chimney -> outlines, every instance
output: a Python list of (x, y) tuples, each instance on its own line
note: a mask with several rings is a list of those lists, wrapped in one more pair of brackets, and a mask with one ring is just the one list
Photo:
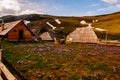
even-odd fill
[(0, 27), (0, 32), (4, 30), (4, 20), (2, 19), (0, 19), (2, 21)]

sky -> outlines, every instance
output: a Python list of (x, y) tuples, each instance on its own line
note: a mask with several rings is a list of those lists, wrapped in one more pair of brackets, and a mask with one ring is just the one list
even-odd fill
[(15, 15), (32, 14), (45, 14), (59, 16), (87, 16), (96, 15), (107, 14), (111, 13), (118, 12), (120, 11), (120, 0), (0, 0), (0, 16), (11, 15)]

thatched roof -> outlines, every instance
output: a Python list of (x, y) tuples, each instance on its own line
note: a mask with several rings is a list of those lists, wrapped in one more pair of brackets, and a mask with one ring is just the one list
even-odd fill
[(90, 43), (97, 43), (98, 42), (98, 38), (94, 31), (93, 31), (92, 27), (84, 27), (82, 28), (77, 28), (67, 36), (67, 40), (70, 39), (72, 39), (72, 42), (77, 42)]
[(45, 32), (41, 34), (40, 37), (42, 40), (54, 40), (54, 38), (56, 38), (55, 34), (52, 32)]

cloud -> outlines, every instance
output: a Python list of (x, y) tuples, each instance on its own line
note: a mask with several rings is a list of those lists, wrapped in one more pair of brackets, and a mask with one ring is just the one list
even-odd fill
[(2, 13), (5, 14), (7, 13), (12, 14), (16, 14), (16, 11), (12, 9), (10, 9), (2, 8)]
[(120, 8), (120, 4), (117, 4), (116, 7), (119, 8)]
[(119, 9), (115, 7), (117, 6), (107, 6), (109, 7), (101, 8), (97, 9), (93, 11), (89, 11), (88, 10), (87, 15), (92, 15), (101, 14), (99, 13), (105, 14), (107, 12), (115, 12), (113, 10)]
[(119, 1), (117, 0), (102, 0), (103, 2), (110, 3), (110, 4), (117, 3)]
[(111, 11), (116, 7), (114, 6), (110, 6), (105, 8), (101, 8), (95, 11), (98, 11), (96, 12), (107, 11)]
[(18, 4), (17, 0), (0, 0), (0, 13), (3, 14), (7, 14), (5, 13), (12, 14), (16, 14), (20, 9), (19, 2)]
[(94, 7), (99, 6), (101, 5), (98, 3), (96, 3), (91, 5)]
[[(19, 2), (21, 9), (18, 14), (18, 15), (25, 14), (35, 14), (33, 13), (38, 14), (43, 14), (45, 10), (45, 9), (44, 5), (45, 7), (44, 3), (39, 4), (35, 2), (33, 2), (30, 0), (24, 0), (26, 1), (22, 0)], [(26, 7), (26, 5), (27, 5), (27, 6)]]
[(42, 14), (44, 13), (39, 11), (33, 10), (32, 10), (27, 9), (27, 10), (22, 11), (18, 14), (20, 15), (27, 14)]
[(59, 7), (56, 5), (51, 5), (54, 3), (49, 3), (52, 1), (50, 0), (46, 1), (42, 1), (42, 0), (41, 1), (29, 0), (0, 0), (0, 16), (7, 15), (14, 15), (29, 14), (33, 14), (31, 13), (35, 14), (33, 13), (41, 14), (45, 13), (45, 14), (50, 12), (51, 11), (55, 11), (59, 10)]
[(7, 9), (20, 10), (20, 8), (18, 2), (15, 0), (0, 0), (0, 8), (2, 9), (3, 8)]
[[(105, 14), (114, 12), (119, 11), (120, 7), (120, 1), (116, 0), (101, 0), (104, 2), (109, 3), (106, 5), (105, 6), (103, 2), (101, 5), (101, 2), (98, 6), (98, 4), (94, 4), (91, 6), (96, 7), (95, 9), (87, 12), (86, 15), (94, 15)], [(102, 7), (102, 5), (103, 5), (103, 6)]]

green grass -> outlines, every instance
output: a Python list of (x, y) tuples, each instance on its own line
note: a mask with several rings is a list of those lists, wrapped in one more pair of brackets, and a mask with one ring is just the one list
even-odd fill
[[(119, 75), (120, 70), (119, 60), (120, 60), (119, 56), (120, 48), (118, 47), (110, 46), (106, 46), (95, 44), (80, 44), (82, 43), (75, 44), (77, 43), (69, 44), (62, 44), (54, 45), (53, 42), (47, 42), (27, 43), (23, 42), (19, 43), (3, 42), (0, 42), (3, 47), (4, 56), (11, 62), (15, 65), (16, 69), (22, 73), (27, 78), (31, 80), (34, 78), (36, 80), (42, 79), (45, 80), (49, 78), (49, 79), (54, 80), (62, 79), (69, 80), (78, 80), (82, 78), (84, 80), (95, 80), (107, 78), (108, 80), (112, 75), (113, 79), (120, 78)], [(113, 66), (115, 66), (117, 71), (114, 72), (113, 70)], [(40, 76), (42, 77), (38, 77), (38, 74), (42, 75)], [(92, 76), (93, 74), (94, 76), (94, 77)], [(20, 61), (19, 63), (17, 62)]]
[(69, 76), (68, 80), (79, 80), (78, 75), (74, 75), (70, 77)]

